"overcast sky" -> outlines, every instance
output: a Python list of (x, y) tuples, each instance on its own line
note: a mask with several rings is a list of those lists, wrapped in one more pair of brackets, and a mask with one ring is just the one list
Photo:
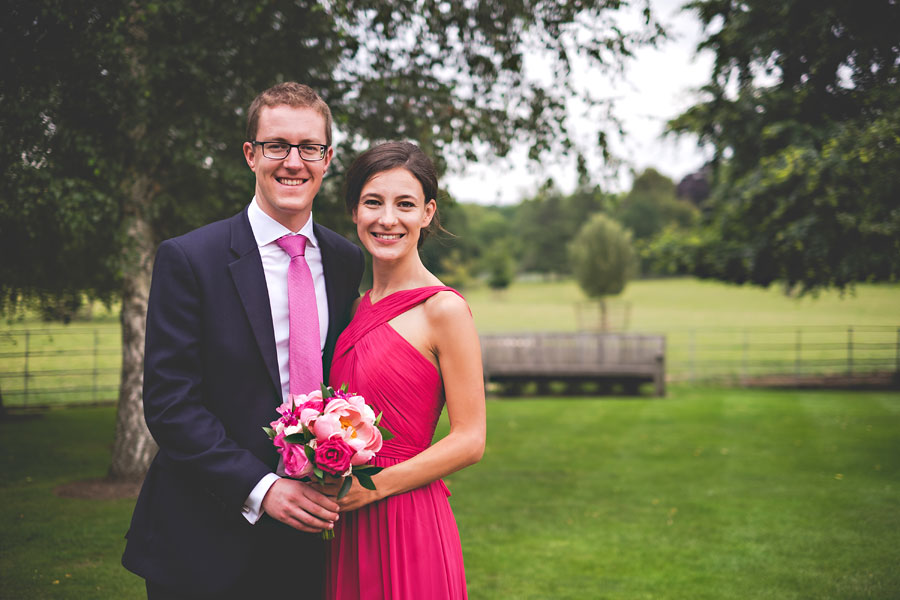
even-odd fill
[[(693, 14), (680, 12), (680, 6), (687, 0), (650, 0), (672, 38), (655, 49), (641, 49), (629, 63), (623, 76), (616, 79), (597, 73), (584, 73), (584, 85), (614, 99), (616, 113), (623, 122), (627, 136), (622, 142), (614, 142), (612, 150), (638, 172), (647, 167), (653, 167), (676, 181), (700, 168), (707, 157), (691, 139), (662, 139), (661, 134), (667, 120), (677, 115), (696, 101), (696, 90), (708, 80), (713, 60), (712, 53), (695, 54), (695, 49), (702, 33), (700, 23)], [(532, 195), (539, 185), (552, 177), (559, 188), (568, 193), (574, 189), (576, 178), (575, 161), (529, 163), (524, 148), (518, 148), (507, 161), (487, 161), (465, 165), (460, 172), (445, 175), (443, 183), (457, 201), (489, 204), (514, 203)], [(625, 168), (618, 179), (601, 183), (611, 191), (628, 190), (631, 180)], [(590, 123), (576, 118), (576, 136), (589, 140), (596, 138)], [(594, 166), (598, 165), (599, 157), (591, 157)]]

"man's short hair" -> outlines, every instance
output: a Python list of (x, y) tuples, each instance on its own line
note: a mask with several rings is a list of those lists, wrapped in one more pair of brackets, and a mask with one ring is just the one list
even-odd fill
[(321, 114), (325, 121), (326, 144), (330, 147), (332, 143), (332, 116), (329, 107), (313, 89), (306, 85), (295, 82), (282, 82), (262, 92), (253, 100), (248, 111), (247, 136), (247, 141), (254, 141), (257, 133), (259, 114), (263, 107), (271, 107), (285, 105), (292, 107), (301, 107), (312, 108)]

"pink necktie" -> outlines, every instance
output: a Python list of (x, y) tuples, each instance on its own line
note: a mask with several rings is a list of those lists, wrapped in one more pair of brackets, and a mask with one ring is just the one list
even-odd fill
[(289, 390), (291, 394), (306, 394), (319, 389), (322, 382), (322, 361), (318, 313), (315, 289), (311, 273), (304, 255), (307, 238), (302, 235), (287, 235), (278, 239), (277, 243), (291, 258), (288, 274), (289, 323)]

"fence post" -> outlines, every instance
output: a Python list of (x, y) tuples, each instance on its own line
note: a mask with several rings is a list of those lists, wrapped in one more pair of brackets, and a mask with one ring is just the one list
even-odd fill
[(796, 332), (795, 353), (795, 382), (799, 380), (801, 373), (801, 363), (802, 341), (802, 329), (798, 328)]
[(745, 384), (748, 377), (748, 362), (749, 340), (749, 332), (745, 329), (743, 333), (742, 358), (741, 376)]
[(853, 328), (848, 326), (847, 335), (848, 335), (847, 342), (847, 373), (848, 377), (852, 376), (853, 366)]
[(695, 367), (695, 330), (691, 328), (689, 336), (689, 379), (692, 384), (695, 380), (695, 375), (694, 371)]
[(24, 369), (23, 371), (24, 405), (27, 406), (29, 393), (29, 381), (30, 377), (29, 370), (29, 359), (30, 337), (30, 330), (26, 330), (25, 333)]
[(98, 386), (98, 357), (99, 335), (98, 330), (94, 328), (93, 361), (92, 384), (92, 401), (96, 403), (97, 402)]

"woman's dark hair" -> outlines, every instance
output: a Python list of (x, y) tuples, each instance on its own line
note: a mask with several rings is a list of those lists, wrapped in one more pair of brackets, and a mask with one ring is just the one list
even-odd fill
[[(371, 148), (356, 158), (347, 173), (345, 200), (348, 213), (353, 214), (357, 209), (362, 189), (371, 178), (380, 173), (397, 168), (403, 168), (410, 172), (420, 183), (423, 189), (425, 202), (432, 200), (437, 201), (438, 187), (436, 170), (432, 162), (424, 152), (416, 145), (408, 142), (387, 142)], [(421, 230), (417, 247), (421, 247), (428, 234), (436, 230), (443, 231), (439, 219), (437, 207), (428, 227)]]

